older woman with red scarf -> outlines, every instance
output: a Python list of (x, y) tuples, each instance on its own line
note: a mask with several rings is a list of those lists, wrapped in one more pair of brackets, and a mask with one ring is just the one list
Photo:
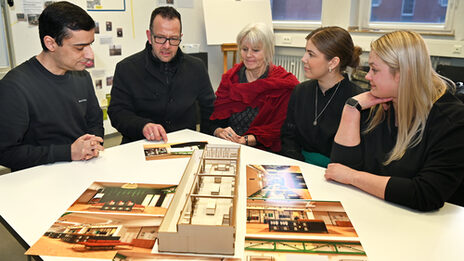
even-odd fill
[(295, 76), (280, 66), (273, 65), (272, 60), (274, 53), (274, 35), (270, 28), (263, 24), (257, 23), (246, 26), (237, 36), (237, 44), (239, 45), (242, 62), (236, 65), (222, 76), (221, 82), (216, 93), (217, 98), (214, 104), (214, 110), (210, 118), (213, 132), (215, 136), (238, 143), (276, 152), (280, 151), (281, 146), (280, 137), (280, 129), (285, 119), (290, 96), (294, 87), (299, 83)]

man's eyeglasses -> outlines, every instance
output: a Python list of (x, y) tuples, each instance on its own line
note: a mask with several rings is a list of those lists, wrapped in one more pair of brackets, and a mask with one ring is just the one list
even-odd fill
[(181, 40), (180, 38), (175, 37), (169, 38), (162, 36), (154, 35), (153, 33), (152, 37), (153, 36), (155, 43), (159, 44), (163, 44), (167, 42), (165, 41), (169, 41), (169, 44), (173, 46), (178, 46), (180, 44)]

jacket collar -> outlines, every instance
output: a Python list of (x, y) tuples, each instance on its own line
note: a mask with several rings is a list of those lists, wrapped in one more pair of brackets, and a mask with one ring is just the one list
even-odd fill
[(146, 59), (146, 63), (145, 67), (148, 72), (157, 78), (164, 82), (165, 77), (164, 73), (163, 73), (165, 69), (173, 71), (179, 70), (180, 65), (184, 57), (184, 55), (180, 48), (178, 49), (176, 54), (172, 60), (168, 62), (163, 62), (153, 55), (151, 45), (147, 40), (145, 49)]

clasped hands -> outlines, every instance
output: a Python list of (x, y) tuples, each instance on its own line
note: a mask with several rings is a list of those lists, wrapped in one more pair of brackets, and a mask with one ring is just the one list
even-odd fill
[(71, 158), (73, 161), (78, 160), (88, 160), (95, 157), (98, 157), (100, 151), (104, 151), (104, 147), (100, 144), (104, 142), (102, 138), (94, 135), (89, 134), (85, 134), (75, 140), (75, 142), (71, 144)]
[(248, 144), (247, 143), (247, 139), (243, 136), (238, 135), (231, 127), (226, 127), (228, 128), (218, 128), (215, 130), (213, 135), (220, 138), (231, 141), (237, 143), (242, 144), (251, 145), (256, 142), (253, 135), (248, 135), (249, 141), (248, 139)]

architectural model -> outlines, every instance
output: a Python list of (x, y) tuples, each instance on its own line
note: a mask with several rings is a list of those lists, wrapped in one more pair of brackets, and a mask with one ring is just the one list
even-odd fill
[(233, 255), (235, 243), (238, 184), (240, 145), (207, 145), (204, 151), (196, 150), (192, 155), (169, 208), (159, 228), (158, 234), (159, 252), (173, 252), (192, 253)]

